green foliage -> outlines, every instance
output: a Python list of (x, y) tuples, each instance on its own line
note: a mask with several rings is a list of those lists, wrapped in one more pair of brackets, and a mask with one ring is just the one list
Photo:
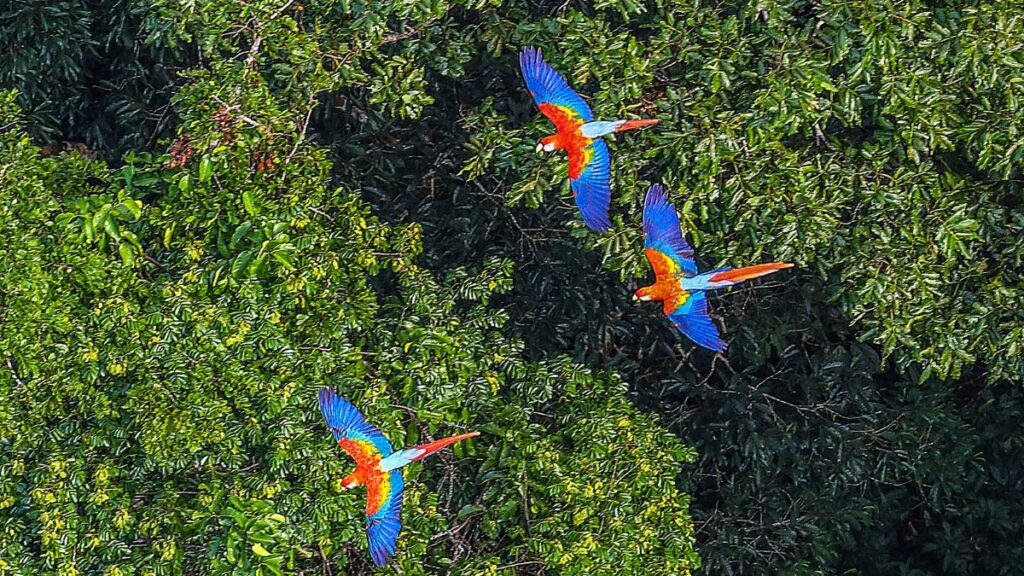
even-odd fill
[[(26, 444), (0, 467), (7, 522), (0, 548), (30, 559), (89, 558), (95, 565), (156, 566), (167, 553), (184, 572), (251, 571), (273, 557), (287, 573), (334, 563), (347, 573), (366, 570), (358, 495), (337, 493), (334, 484), (347, 470), (314, 418), (310, 392), (326, 382), (357, 401), (397, 444), (473, 426), (486, 434), (413, 471), (400, 558), (404, 570), (519, 573), (678, 572), (695, 565), (684, 495), (670, 481), (692, 454), (624, 401), (624, 388), (702, 456), (683, 473), (707, 574), (819, 573), (1009, 574), (1024, 561), (1020, 517), (1022, 379), (1020, 170), (1022, 26), (1017, 3), (834, 2), (687, 3), (621, 0), (570, 3), (454, 1), (140, 2), (68, 4), (77, 17), (49, 20), (64, 33), (47, 37), (0, 21), (0, 36), (47, 49), (22, 51), (0, 66), (5, 82), (21, 88), (30, 132), (101, 146), (109, 167), (71, 155), (42, 156), (26, 138), (6, 127), (0, 181), (21, 195), (3, 207), (3, 274), (1, 388), (20, 402), (0, 407), (0, 445), (24, 434)], [(691, 347), (653, 310), (628, 302), (628, 284), (648, 272), (639, 247), (642, 191), (653, 181), (667, 184), (703, 267), (785, 258), (800, 266), (758, 287), (719, 295), (711, 305), (731, 344), (727, 363)], [(538, 45), (603, 117), (658, 117), (660, 127), (613, 138), (613, 234), (594, 235), (583, 229), (569, 196), (563, 159), (534, 155), (534, 142), (550, 130), (522, 87), (514, 55), (524, 45)], [(175, 107), (167, 110), (132, 82), (118, 84), (142, 116), (111, 115), (59, 95), (105, 93), (96, 71), (125, 69), (142, 80), (173, 70)], [(53, 541), (53, 523), (88, 505), (88, 484), (101, 460), (118, 469), (107, 489), (132, 521), (120, 529), (95, 507)], [(77, 134), (82, 120), (110, 122), (137, 153)], [(152, 156), (153, 128), (138, 118), (167, 118), (181, 136)], [(100, 560), (80, 548), (95, 532), (108, 543)], [(68, 494), (44, 506), (25, 495), (35, 488)], [(89, 43), (109, 21), (120, 26), (116, 42)], [(611, 439), (631, 434), (644, 441), (605, 453)], [(38, 82), (49, 65), (51, 57), (62, 83)], [(110, 66), (107, 58), (130, 56), (139, 68)]]
[[(699, 469), (685, 484), (695, 494), (694, 521), (712, 527), (698, 536), (707, 569), (757, 574), (766, 566), (779, 573), (806, 574), (851, 570), (862, 573), (941, 574), (1009, 574), (1024, 556), (1017, 519), (1024, 510), (1014, 488), (1020, 480), (1023, 443), (1009, 431), (1024, 412), (1024, 397), (1017, 382), (986, 386), (983, 371), (955, 383), (917, 384), (913, 374), (902, 376), (881, 370), (878, 352), (852, 339), (839, 307), (820, 305), (821, 289), (808, 281), (799, 292), (791, 289), (761, 305), (743, 304), (743, 326), (732, 323), (743, 349), (730, 356), (734, 371), (697, 369), (666, 373), (658, 380), (641, 381), (650, 401), (677, 415), (682, 436), (702, 452)], [(776, 330), (797, 332), (814, 342), (831, 342), (826, 347), (792, 342), (780, 354), (761, 357), (754, 342), (773, 339)]]
[[(1013, 342), (1019, 322), (1012, 296), (1019, 287), (1019, 235), (1010, 224), (1020, 219), (1013, 200), (1019, 184), (971, 167), (971, 156), (959, 151), (922, 155), (917, 165), (870, 116), (852, 115), (848, 126), (833, 118), (814, 130), (813, 110), (785, 111), (752, 138), (740, 122), (760, 120), (750, 109), (749, 86), (785, 74), (801, 74), (821, 39), (812, 36), (814, 6), (792, 5), (785, 30), (766, 30), (756, 18), (747, 30), (700, 41), (701, 52), (736, 56), (735, 65), (722, 66), (731, 88), (706, 95), (708, 68), (687, 58), (698, 38), (720, 29), (732, 5), (715, 14), (701, 7), (678, 7), (687, 15), (646, 13), (626, 28), (606, 13), (507, 11), (479, 32), (487, 38), (462, 80), (436, 77), (437, 102), (414, 124), (372, 113), (355, 130), (339, 108), (318, 117), (317, 133), (332, 140), (342, 178), (362, 178), (372, 201), (394, 220), (412, 218), (424, 224), (426, 263), (440, 269), (487, 255), (516, 258), (515, 290), (501, 301), (511, 313), (511, 326), (538, 358), (559, 350), (626, 375), (640, 404), (667, 415), (677, 433), (703, 456), (686, 474), (706, 573), (882, 573), (935, 574), (1006, 573), (1021, 560), (1018, 484), (1022, 474), (1020, 446), (1011, 432), (1023, 413), (1017, 388), (1022, 378)], [(629, 290), (607, 273), (647, 273), (639, 249), (639, 195), (648, 182), (667, 179), (704, 268), (806, 254), (805, 271), (774, 277), (762, 288), (718, 295), (712, 306), (733, 343), (725, 365), (675, 335), (656, 311), (628, 302)], [(623, 226), (612, 235), (594, 237), (582, 229), (564, 183), (564, 161), (533, 155), (534, 140), (550, 129), (523, 92), (513, 53), (524, 43), (536, 44), (589, 97), (599, 115), (623, 114), (622, 105), (636, 106), (635, 114), (667, 117), (652, 104), (690, 112), (682, 122), (624, 136), (612, 145)], [(794, 38), (788, 67), (763, 65), (758, 50), (784, 37)], [(941, 337), (970, 347), (974, 361), (948, 350), (950, 373), (938, 370), (946, 351), (917, 350)], [(864, 339), (879, 341), (880, 322), (899, 335), (890, 359)], [(971, 335), (986, 333), (1003, 329), (1010, 345), (998, 349)], [(895, 256), (916, 266), (913, 277), (897, 268), (873, 266)], [(946, 276), (916, 276), (933, 264), (949, 271)], [(675, 40), (652, 46), (651, 28)], [(903, 325), (897, 311), (930, 323)], [(603, 25), (601, 41), (580, 36)], [(367, 154), (345, 155), (354, 139)], [(734, 55), (740, 37), (757, 43)], [(737, 147), (723, 163), (723, 141)], [(999, 275), (979, 297), (980, 281)], [(776, 99), (789, 94), (792, 87), (777, 86)], [(460, 131), (450, 132), (453, 116), (460, 116)], [(510, 34), (541, 30), (521, 41)], [(631, 55), (630, 35), (642, 52)], [(680, 77), (696, 78), (677, 89)], [(703, 108), (690, 110), (699, 94)], [(959, 299), (970, 306), (943, 305)], [(739, 162), (754, 172), (732, 169)]]
[[(542, 44), (553, 64), (588, 95), (598, 117), (645, 115), (662, 119), (665, 128), (624, 136), (615, 148), (613, 211), (623, 224), (616, 234), (594, 237), (593, 244), (624, 279), (648, 273), (639, 246), (639, 203), (648, 182), (664, 181), (682, 210), (683, 224), (710, 265), (727, 262), (734, 265), (769, 257), (793, 261), (831, 279), (830, 294), (857, 323), (863, 340), (879, 344), (901, 369), (922, 365), (921, 377), (957, 378), (964, 366), (985, 360), (993, 380), (1019, 376), (1024, 369), (1022, 318), (1015, 302), (1021, 298), (1022, 219), (1015, 205), (1024, 116), (1019, 111), (1024, 30), (1013, 3), (996, 2), (961, 10), (911, 2), (891, 2), (757, 3), (726, 8), (664, 3), (654, 17), (642, 18), (628, 29), (609, 29), (604, 15), (573, 10), (517, 28), (508, 48), (479, 43), (511, 68), (514, 46)], [(551, 181), (563, 180), (558, 162), (525, 154), (526, 144), (547, 130), (542, 118), (517, 129), (522, 89), (494, 93), (461, 121), (469, 137), (464, 173), (471, 177), (506, 176), (508, 202), (538, 206)]]
[(324, 151), (301, 141), (300, 111), (286, 108), (245, 69), (227, 64), (199, 73), (176, 97), (191, 157), (128, 155), (122, 168), (111, 168), (73, 153), (44, 157), (15, 124), (12, 93), (5, 94), (0, 166), (4, 196), (0, 230), (13, 241), (0, 248), (0, 282), (5, 288), (0, 343), (4, 353), (0, 390), (7, 401), (0, 410), (0, 499), (6, 520), (0, 540), (0, 568), (19, 574), (139, 573), (284, 574), (335, 566), (349, 573), (367, 572), (362, 491), (341, 492), (340, 482), (352, 466), (328, 438), (316, 406), (314, 389), (328, 384), (354, 400), (397, 446), (411, 444), (463, 427), (481, 427), (486, 435), (407, 472), (408, 490), (396, 571), (423, 575), (433, 566), (457, 566), (472, 573), (514, 573), (514, 566), (544, 566), (568, 574), (609, 573), (611, 564), (637, 574), (679, 574), (697, 565), (685, 496), (674, 488), (679, 464), (695, 455), (625, 400), (625, 384), (558, 358), (541, 363), (522, 360), (522, 344), (501, 334), (507, 315), (486, 301), (510, 288), (511, 262), (493, 258), (475, 269), (453, 269), (442, 283), (413, 262), (422, 247), (417, 225), (384, 225), (353, 193), (330, 187)]
[(97, 2), (82, 0), (28, 0), (4, 3), (0, 10), (0, 88), (18, 88), (20, 101), (30, 122), (26, 127), (34, 137), (52, 143), (54, 148), (75, 147), (110, 153), (113, 158), (133, 147), (153, 147), (158, 136), (167, 134), (174, 116), (166, 102), (175, 88), (177, 71), (195, 62), (195, 53), (176, 47), (145, 42), (139, 32), (148, 8), (144, 2)]

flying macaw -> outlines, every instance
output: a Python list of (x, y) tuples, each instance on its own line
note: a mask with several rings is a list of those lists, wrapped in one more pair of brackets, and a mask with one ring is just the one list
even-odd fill
[(654, 300), (662, 302), (664, 312), (680, 331), (697, 344), (717, 352), (723, 352), (727, 347), (708, 314), (706, 291), (730, 286), (794, 266), (788, 263), (773, 262), (737, 269), (726, 267), (699, 274), (694, 259), (694, 250), (684, 239), (677, 214), (661, 185), (652, 185), (646, 195), (643, 216), (646, 256), (655, 273), (654, 285), (639, 288), (634, 295), (635, 300)]
[(342, 488), (347, 489), (360, 485), (367, 486), (366, 525), (370, 553), (375, 565), (384, 566), (394, 553), (401, 528), (400, 511), (402, 503), (404, 483), (401, 468), (455, 442), (480, 435), (477, 431), (445, 438), (410, 448), (394, 451), (390, 443), (377, 428), (368, 423), (356, 407), (327, 388), (321, 388), (318, 395), (321, 413), (339, 445), (356, 462), (356, 469), (342, 480)]
[(600, 137), (613, 133), (635, 129), (659, 123), (656, 119), (595, 121), (593, 113), (585, 101), (569, 87), (564, 78), (544, 61), (539, 49), (527, 48), (520, 53), (520, 66), (528, 88), (539, 109), (556, 127), (556, 133), (541, 139), (536, 148), (538, 153), (542, 151), (566, 150), (569, 158), (568, 174), (575, 201), (587, 226), (596, 231), (606, 231), (611, 225), (608, 217), (610, 201), (610, 154), (606, 144)]

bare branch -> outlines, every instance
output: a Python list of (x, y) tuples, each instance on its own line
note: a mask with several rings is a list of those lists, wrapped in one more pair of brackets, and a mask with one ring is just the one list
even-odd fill
[(24, 384), (20, 379), (10, 356), (6, 356), (6, 364), (9, 369), (16, 384), (15, 390), (16, 390), (24, 386)]

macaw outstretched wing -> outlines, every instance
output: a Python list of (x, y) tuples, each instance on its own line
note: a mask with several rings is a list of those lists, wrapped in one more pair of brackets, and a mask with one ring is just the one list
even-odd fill
[(401, 528), (401, 509), (403, 498), (404, 483), (403, 472), (399, 469), (376, 476), (367, 486), (367, 510), (366, 527), (369, 550), (375, 565), (384, 566), (394, 554)]
[(728, 345), (720, 338), (719, 332), (708, 314), (706, 294), (702, 291), (690, 292), (685, 299), (668, 317), (685, 335), (698, 345), (717, 352), (723, 352)]
[(611, 165), (609, 149), (603, 140), (595, 139), (577, 149), (569, 149), (569, 169), (570, 185), (573, 192), (575, 201), (587, 226), (596, 231), (604, 231), (611, 227), (608, 215), (610, 203), (610, 171)]
[(526, 48), (520, 53), (520, 66), (529, 91), (542, 113), (561, 131), (566, 128), (574, 127), (593, 120), (593, 113), (587, 104), (566, 82), (563, 77), (543, 60), (540, 49)]
[(336, 441), (359, 465), (375, 463), (391, 454), (393, 449), (389, 442), (377, 428), (368, 423), (356, 407), (327, 388), (321, 388), (318, 395), (321, 412)]
[(657, 277), (682, 275), (686, 277), (693, 277), (698, 273), (694, 258), (694, 250), (687, 242), (682, 233), (678, 216), (665, 191), (660, 185), (653, 185), (648, 189), (645, 199), (643, 217), (643, 224), (645, 239), (645, 253)]

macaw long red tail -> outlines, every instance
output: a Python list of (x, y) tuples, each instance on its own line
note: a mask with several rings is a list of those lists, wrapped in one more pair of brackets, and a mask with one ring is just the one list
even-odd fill
[(642, 128), (651, 125), (659, 124), (660, 120), (654, 119), (640, 119), (638, 120), (627, 120), (617, 127), (616, 126), (615, 132), (622, 132)]
[(738, 269), (727, 270), (713, 275), (710, 279), (711, 282), (731, 282), (736, 283), (766, 275), (784, 269), (791, 268), (794, 264), (774, 262), (746, 267)]
[(477, 431), (467, 433), (449, 437), (424, 444), (415, 447), (415, 450), (423, 451), (411, 459), (411, 461), (417, 461), (436, 451), (454, 443), (465, 439), (477, 436), (481, 433)]

